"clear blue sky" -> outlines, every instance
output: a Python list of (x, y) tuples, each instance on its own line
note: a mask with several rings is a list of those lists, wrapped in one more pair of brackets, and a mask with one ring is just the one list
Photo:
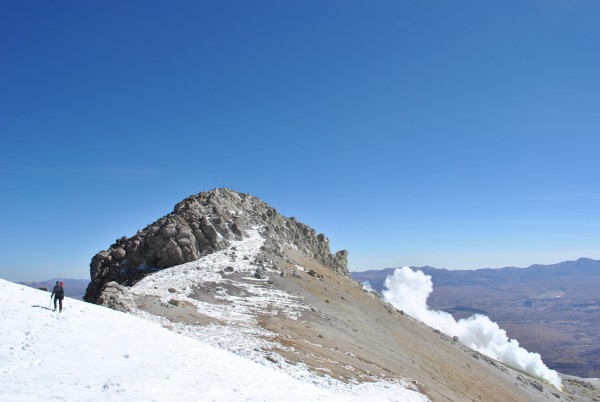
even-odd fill
[(217, 187), (228, 187), (260, 197), (287, 216), (294, 216), (329, 236), (334, 249), (349, 249), (351, 270), (425, 264), (456, 269), (557, 262), (581, 257), (600, 258), (600, 2), (596, 1), (219, 1), (17, 1), (2, 1), (0, 17), (0, 277), (11, 280), (30, 280), (57, 277), (87, 278), (90, 258), (122, 235), (131, 235), (166, 213), (183, 197)]

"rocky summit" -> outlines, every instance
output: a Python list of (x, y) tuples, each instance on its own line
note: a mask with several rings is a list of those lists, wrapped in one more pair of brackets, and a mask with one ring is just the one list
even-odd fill
[(432, 401), (600, 401), (598, 385), (582, 379), (563, 377), (563, 387), (559, 389), (539, 378), (532, 377), (466, 347), (455, 337), (449, 337), (383, 302), (376, 293), (367, 291), (348, 275), (346, 250), (331, 254), (328, 238), (294, 219), (281, 216), (276, 210), (255, 197), (225, 189), (217, 189), (190, 197), (177, 204), (173, 212), (148, 226), (130, 238), (123, 237), (110, 247), (94, 256), (91, 265), (92, 281), (87, 289), (86, 300), (147, 319), (171, 330), (202, 341), (286, 373), (300, 380), (318, 381), (339, 387), (356, 385), (401, 386), (421, 393)]
[(342, 250), (331, 255), (328, 237), (323, 234), (316, 234), (315, 230), (293, 218), (286, 218), (258, 198), (224, 188), (220, 188), (188, 197), (175, 206), (174, 211), (139, 231), (130, 238), (123, 236), (107, 249), (99, 252), (92, 259), (90, 266), (91, 280), (83, 300), (96, 303), (107, 283), (114, 281), (125, 286), (132, 286), (145, 276), (156, 271), (192, 261), (230, 246), (232, 240), (241, 240), (247, 236), (248, 229), (259, 228), (265, 240), (264, 250), (280, 251), (283, 245), (291, 245), (305, 255), (316, 260), (333, 271), (345, 276), (349, 276), (347, 265), (347, 251)]

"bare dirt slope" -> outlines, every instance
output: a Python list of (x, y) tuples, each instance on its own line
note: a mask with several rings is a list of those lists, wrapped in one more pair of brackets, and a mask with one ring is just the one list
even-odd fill
[(292, 250), (288, 250), (287, 255), (300, 265), (316, 271), (316, 276), (306, 274), (299, 278), (276, 277), (275, 285), (288, 292), (302, 294), (308, 304), (317, 311), (304, 312), (299, 320), (290, 322), (278, 317), (265, 317), (262, 322), (265, 328), (282, 334), (287, 343), (292, 343), (298, 352), (285, 354), (289, 361), (312, 360), (313, 367), (325, 367), (334, 377), (346, 380), (356, 377), (358, 372), (385, 377), (405, 376), (416, 380), (420, 390), (434, 400), (484, 400), (510, 401), (560, 399), (566, 396), (555, 389), (504, 366), (463, 346), (459, 343), (411, 318), (363, 290), (359, 284), (346, 278), (342, 278)]

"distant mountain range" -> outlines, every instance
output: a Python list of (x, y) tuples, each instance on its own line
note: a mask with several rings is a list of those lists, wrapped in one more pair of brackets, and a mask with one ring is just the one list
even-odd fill
[[(600, 261), (587, 258), (580, 258), (574, 261), (567, 261), (549, 265), (534, 264), (527, 268), (507, 267), (494, 269), (490, 268), (471, 270), (450, 270), (443, 268), (436, 268), (428, 266), (422, 267), (413, 267), (431, 276), (434, 286), (457, 286), (472, 285), (491, 286), (501, 281), (519, 282), (532, 280), (537, 281), (569, 277), (593, 277), (600, 276)], [(387, 268), (379, 270), (370, 270), (350, 273), (353, 278), (360, 281), (368, 281), (375, 290), (381, 292), (386, 277), (392, 274), (395, 268)]]
[(64, 282), (65, 297), (68, 297), (77, 299), (82, 300), (90, 280), (86, 279), (53, 278), (46, 280), (37, 282), (31, 281), (17, 282), (20, 284), (34, 288), (40, 289), (41, 288), (46, 288), (50, 292), (51, 292), (57, 280)]
[[(575, 261), (568, 261), (550, 265), (533, 265), (527, 268), (508, 267), (499, 269), (453, 270), (420, 267), (416, 268), (431, 276), (434, 289), (427, 303), (431, 308), (452, 313), (458, 320), (478, 313), (487, 315), (505, 329), (510, 337), (516, 339), (529, 350), (540, 353), (549, 367), (565, 373), (586, 377), (600, 377), (600, 290), (600, 261), (587, 258), (581, 258)], [(353, 278), (362, 282), (367, 280), (375, 290), (381, 292), (386, 277), (394, 272), (394, 268), (350, 273)]]

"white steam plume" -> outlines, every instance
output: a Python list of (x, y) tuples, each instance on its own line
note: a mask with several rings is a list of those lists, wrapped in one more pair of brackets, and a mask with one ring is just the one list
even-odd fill
[(375, 292), (375, 291), (369, 281), (363, 281), (362, 284), (362, 288), (367, 291), (370, 292)]
[(541, 356), (537, 353), (529, 352), (519, 345), (518, 341), (507, 337), (505, 330), (499, 328), (498, 324), (483, 315), (476, 315), (456, 321), (451, 314), (440, 311), (430, 310), (427, 305), (427, 300), (433, 289), (431, 277), (420, 271), (414, 271), (408, 267), (395, 270), (393, 274), (387, 277), (384, 284), (385, 288), (382, 293), (384, 300), (413, 317), (422, 321), (428, 325), (445, 333), (450, 336), (457, 336), (463, 344), (481, 353), (527, 373), (534, 377), (544, 380), (561, 390), (561, 380), (556, 371), (549, 369), (542, 361)]

